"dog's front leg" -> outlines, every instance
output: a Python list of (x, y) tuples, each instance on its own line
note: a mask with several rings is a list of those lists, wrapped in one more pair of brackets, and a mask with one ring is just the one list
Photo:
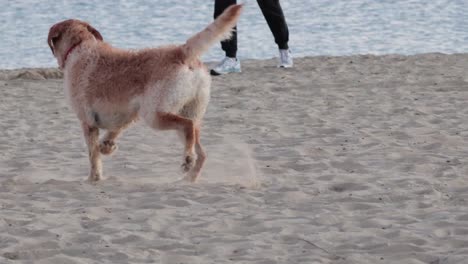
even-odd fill
[(100, 152), (101, 154), (108, 155), (112, 154), (117, 148), (117, 146), (115, 143), (116, 138), (117, 138), (123, 129), (116, 129), (118, 130), (108, 131), (107, 132), (99, 144)]
[(96, 127), (92, 127), (88, 125), (83, 123), (82, 126), (84, 134), (85, 139), (88, 147), (90, 164), (91, 166), (90, 174), (88, 180), (92, 182), (99, 181), (102, 175), (102, 163), (100, 158), (99, 137), (99, 129)]

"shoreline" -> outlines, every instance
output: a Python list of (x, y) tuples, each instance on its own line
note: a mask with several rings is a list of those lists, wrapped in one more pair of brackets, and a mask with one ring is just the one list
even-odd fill
[[(31, 68), (25, 67), (27, 68), (7, 69), (0, 69), (0, 80), (4, 81), (20, 79), (27, 80), (36, 80), (59, 79), (63, 78), (63, 73), (58, 68), (50, 67), (43, 67)], [(315, 56), (295, 57), (294, 60), (299, 62), (303, 60), (314, 59), (322, 60), (323, 59), (333, 59), (337, 60), (342, 59), (352, 59), (375, 58), (394, 58), (406, 59), (413, 58), (421, 58), (439, 56), (445, 57), (460, 56), (468, 56), (468, 53), (446, 53), (432, 52), (430, 53), (424, 53), (411, 55), (391, 54), (380, 55), (368, 54), (361, 54), (342, 56), (331, 56), (325, 55)], [(242, 59), (242, 64), (246, 63), (251, 64), (257, 62), (277, 61), (275, 57), (268, 59)], [(204, 63), (207, 65), (212, 65), (217, 62), (209, 61)]]

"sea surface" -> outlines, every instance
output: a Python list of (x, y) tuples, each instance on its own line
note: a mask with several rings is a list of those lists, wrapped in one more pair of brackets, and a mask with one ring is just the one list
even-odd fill
[[(453, 53), (468, 52), (468, 1), (464, 0), (281, 0), (289, 27), (290, 35), (290, 47), (295, 57), (322, 55), (379, 54), (412, 54), (432, 52)], [(116, 46), (129, 49), (158, 46), (165, 44), (182, 43), (194, 33), (204, 28), (213, 18), (213, 0), (117, 0), (113, 1), (103, 0), (76, 1), (70, 0), (0, 0), (0, 69), (6, 69), (28, 67), (55, 67), (56, 63), (46, 42), (48, 31), (51, 25), (64, 19), (75, 18), (86, 20), (101, 32), (105, 40)], [(276, 57), (278, 52), (271, 33), (256, 2), (252, 0), (244, 0), (245, 11), (238, 25), (239, 50), (238, 57), (242, 58), (262, 59)], [(202, 57), (204, 61), (216, 61), (224, 56), (218, 44)]]

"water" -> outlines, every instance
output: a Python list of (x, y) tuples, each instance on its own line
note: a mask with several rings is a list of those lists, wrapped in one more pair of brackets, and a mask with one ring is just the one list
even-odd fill
[[(290, 46), (295, 56), (369, 54), (411, 54), (431, 52), (453, 53), (468, 52), (468, 1), (463, 0), (281, 0), (290, 31)], [(201, 0), (184, 1), (164, 0), (140, 0), (126, 1), (92, 0), (88, 1), (0, 0), (0, 68), (41, 67), (56, 67), (56, 63), (51, 54), (46, 42), (48, 31), (51, 25), (59, 21), (70, 18), (76, 18), (88, 21), (101, 32), (105, 40), (116, 46), (126, 48), (141, 48), (173, 43), (182, 43), (195, 32), (200, 30), (213, 20), (213, 1)], [(245, 0), (245, 11), (239, 23), (239, 57), (260, 59), (277, 57), (277, 47), (255, 0)], [(203, 58), (206, 62), (220, 59), (224, 55), (217, 44)]]

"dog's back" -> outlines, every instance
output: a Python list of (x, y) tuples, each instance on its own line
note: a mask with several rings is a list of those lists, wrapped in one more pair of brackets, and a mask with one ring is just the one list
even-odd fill
[[(176, 46), (171, 46), (133, 51), (121, 50), (102, 42), (96, 47), (99, 55), (95, 57), (93, 69), (87, 77), (89, 81), (86, 90), (88, 100), (97, 101), (111, 101), (120, 104), (138, 96), (150, 97), (167, 112), (179, 112), (185, 107), (184, 113), (188, 113), (187, 108), (181, 101), (189, 103), (194, 100), (203, 103), (208, 103), (208, 99), (196, 98), (191, 97), (209, 96), (210, 77), (205, 66), (199, 58), (205, 51), (215, 43), (230, 36), (231, 29), (235, 24), (241, 12), (242, 5), (233, 5), (206, 28), (189, 39), (184, 45)], [(198, 117), (204, 115), (201, 113), (193, 116)], [(87, 60), (83, 62), (89, 67)], [(84, 67), (78, 67), (80, 71)]]

